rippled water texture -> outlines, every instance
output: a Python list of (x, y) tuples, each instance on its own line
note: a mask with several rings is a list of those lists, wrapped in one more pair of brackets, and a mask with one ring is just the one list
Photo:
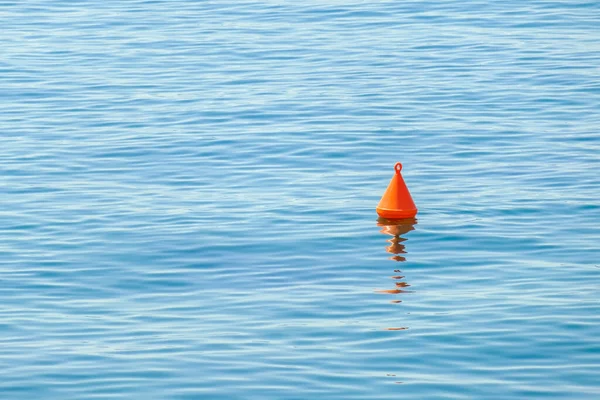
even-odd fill
[[(0, 399), (467, 399), (600, 399), (600, 3), (563, 1), (250, 1), (32, 1), (0, 3), (0, 169)], [(420, 210), (417, 220), (394, 224), (376, 220), (375, 207), (399, 160), (404, 164), (403, 175)]]

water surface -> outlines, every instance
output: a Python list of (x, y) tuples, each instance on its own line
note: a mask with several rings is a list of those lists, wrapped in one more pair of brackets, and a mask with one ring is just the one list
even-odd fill
[[(400, 399), (525, 399), (542, 398), (597, 399), (600, 395), (600, 202), (600, 8), (596, 2), (333, 1), (85, 1), (36, 1), (0, 3), (0, 131), (3, 139), (0, 154), (0, 397), (8, 399)], [(399, 160), (404, 164), (403, 174), (420, 211), (416, 220), (393, 225), (377, 219), (375, 207)]]

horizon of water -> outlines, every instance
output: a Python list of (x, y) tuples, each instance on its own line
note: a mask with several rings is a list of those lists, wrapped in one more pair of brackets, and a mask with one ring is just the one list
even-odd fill
[[(600, 397), (600, 228), (600, 4), (593, 2), (334, 1), (91, 1), (57, 2), (0, 2), (0, 131), (4, 140), (0, 153), (0, 399), (397, 399), (596, 399)], [(377, 219), (375, 208), (398, 163), (420, 213), (415, 220), (391, 223)]]

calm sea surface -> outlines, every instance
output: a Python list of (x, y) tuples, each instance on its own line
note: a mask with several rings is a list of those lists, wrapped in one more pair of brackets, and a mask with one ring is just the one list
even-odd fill
[[(266, 1), (1, 1), (0, 7), (0, 399), (25, 399), (600, 399), (600, 3), (593, 1)], [(393, 226), (379, 223), (374, 209), (393, 174), (394, 162), (404, 163), (403, 175), (420, 210), (416, 221)]]

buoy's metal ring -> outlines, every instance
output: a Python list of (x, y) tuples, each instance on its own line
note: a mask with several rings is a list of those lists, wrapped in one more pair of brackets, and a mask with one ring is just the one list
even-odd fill
[(397, 162), (394, 167), (394, 168), (396, 172), (396, 173), (400, 173), (400, 172), (402, 168), (402, 164), (399, 162)]

